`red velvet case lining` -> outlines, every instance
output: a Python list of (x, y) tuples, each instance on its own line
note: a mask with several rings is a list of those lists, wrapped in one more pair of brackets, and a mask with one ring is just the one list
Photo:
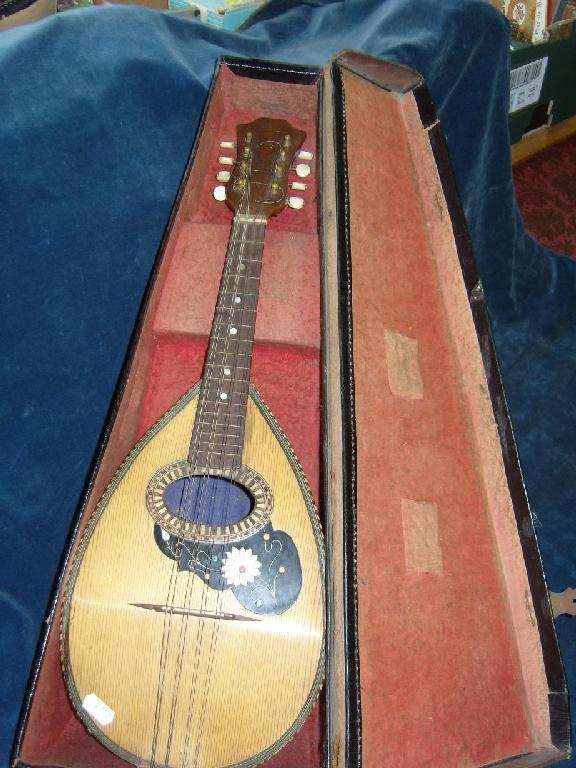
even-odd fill
[[(456, 768), (480, 766), (550, 746), (546, 684), (524, 564), (503, 469), (497, 433), (450, 224), (429, 143), (412, 95), (376, 94), (373, 84), (345, 73), (347, 147), (363, 146), (362, 154), (348, 155), (351, 241), (358, 480), (358, 585), (360, 664), (362, 696), (363, 767)], [(408, 339), (414, 358), (400, 359), (406, 368), (393, 372), (394, 357), (384, 340), (390, 332)], [(396, 375), (411, 383), (403, 393), (396, 390)], [(437, 513), (438, 537), (428, 523)], [(421, 376), (421, 393), (415, 367)]]
[[(263, 116), (288, 119), (294, 126), (307, 132), (305, 147), (316, 152), (318, 93), (317, 84), (292, 84), (239, 77), (222, 65), (215, 84), (196, 154), (166, 246), (148, 307), (118, 415), (80, 529), (84, 528), (88, 517), (113, 474), (134, 443), (188, 389), (200, 378), (233, 216), (225, 204), (216, 202), (212, 195), (219, 156), (231, 153), (218, 147), (222, 139), (236, 139), (236, 125)], [(267, 225), (252, 375), (252, 379), (291, 443), (303, 467), (317, 501), (320, 489), (320, 263), (316, 195), (317, 175), (314, 171), (303, 194), (307, 203), (302, 211), (286, 210)], [(64, 688), (59, 657), (59, 610), (58, 606), (39, 676), (20, 755), (29, 766), (68, 768), (120, 768), (127, 765), (90, 737), (74, 714)], [(266, 764), (278, 768), (318, 768), (322, 763), (324, 735), (322, 700), (294, 739)]]

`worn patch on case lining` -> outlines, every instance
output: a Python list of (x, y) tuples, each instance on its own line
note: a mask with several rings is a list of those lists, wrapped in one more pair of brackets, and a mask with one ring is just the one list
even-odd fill
[(404, 540), (405, 561), (407, 570), (423, 573), (442, 573), (443, 567), (439, 527), (438, 506), (434, 503), (402, 499), (401, 505)]
[(420, 367), (417, 340), (398, 333), (385, 330), (385, 344), (388, 368), (388, 377), (390, 389), (394, 395), (419, 399), (423, 399), (423, 385)]

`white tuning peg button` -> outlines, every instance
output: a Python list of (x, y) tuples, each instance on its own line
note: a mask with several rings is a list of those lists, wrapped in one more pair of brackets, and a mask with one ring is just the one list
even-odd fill
[(213, 195), (216, 200), (220, 202), (222, 202), (226, 200), (226, 191), (224, 186), (222, 185), (218, 185), (220, 186), (215, 187), (213, 191)]
[(222, 156), (218, 158), (218, 162), (222, 165), (227, 165), (231, 166), (234, 165), (234, 159), (230, 157)]
[(309, 165), (301, 163), (296, 165), (295, 170), (297, 175), (301, 178), (305, 178), (310, 175), (311, 170)]
[(290, 182), (290, 186), (293, 190), (300, 191), (305, 191), (307, 188), (307, 184), (302, 182), (296, 181), (292, 182)]
[(288, 199), (288, 207), (298, 210), (303, 208), (304, 202), (303, 198), (294, 196), (290, 196)]
[(311, 152), (306, 150), (300, 150), (297, 155), (299, 159), (307, 161), (311, 161), (315, 155)]
[(216, 179), (220, 182), (225, 183), (229, 181), (231, 174), (229, 171), (224, 170), (217, 172)]
[(236, 146), (236, 142), (234, 141), (221, 141), (219, 146), (224, 149), (234, 149)]

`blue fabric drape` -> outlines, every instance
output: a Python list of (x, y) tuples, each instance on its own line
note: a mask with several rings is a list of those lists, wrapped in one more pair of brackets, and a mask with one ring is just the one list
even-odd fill
[[(526, 236), (515, 203), (509, 157), (507, 118), (509, 55), (509, 31), (505, 19), (483, 0), (334, 0), (325, 2), (273, 0), (243, 33), (225, 33), (193, 21), (136, 7), (112, 6), (71, 11), (30, 26), (0, 32), (0, 266), (2, 368), (0, 494), (0, 603), (3, 682), (0, 691), (0, 764), (6, 765), (17, 717), (59, 555), (107, 410), (139, 304), (200, 117), (217, 57), (226, 54), (321, 65), (341, 49), (351, 48), (406, 63), (424, 74), (442, 119), (490, 310), (531, 503), (538, 521), (538, 532), (551, 589), (575, 583), (573, 505), (576, 411), (572, 403), (576, 341), (574, 314), (576, 264), (543, 250)], [(576, 691), (576, 622), (559, 621), (559, 632), (570, 679)]]

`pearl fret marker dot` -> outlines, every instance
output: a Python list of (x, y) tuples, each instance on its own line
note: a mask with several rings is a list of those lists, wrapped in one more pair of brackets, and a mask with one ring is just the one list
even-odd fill
[(237, 333), (237, 329), (235, 327), (231, 327), (233, 328), (230, 328), (230, 334), (232, 335), (236, 335)]

